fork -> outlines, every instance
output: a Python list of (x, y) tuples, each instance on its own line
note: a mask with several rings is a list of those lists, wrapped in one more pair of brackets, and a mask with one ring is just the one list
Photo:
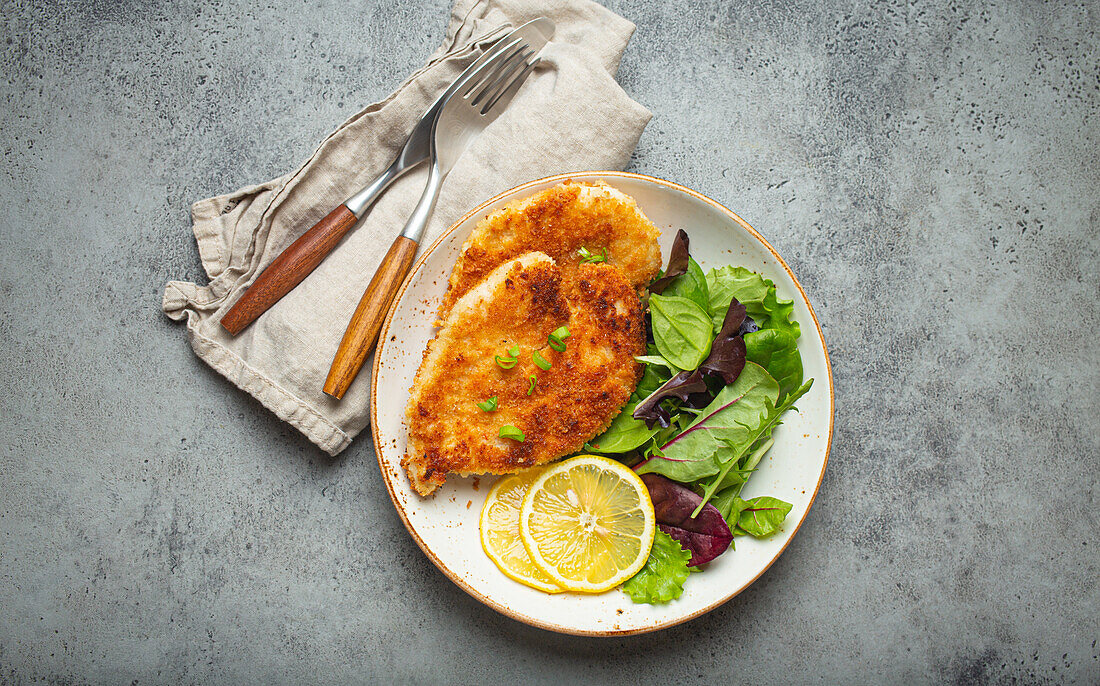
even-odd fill
[(487, 63), (499, 65), (516, 45), (516, 39), (524, 39), (529, 45), (541, 47), (553, 32), (553, 25), (546, 18), (538, 18), (518, 27), (497, 40), (441, 94), (417, 122), (404, 146), (390, 165), (370, 184), (349, 198), (302, 235), (281, 253), (263, 270), (240, 298), (220, 319), (220, 323), (230, 335), (237, 335), (304, 280), (329, 254), (391, 183), (429, 158), (432, 127), (443, 104), (462, 83), (463, 79)]
[[(411, 266), (427, 223), (435, 206), (443, 180), (470, 143), (504, 110), (538, 62), (537, 51), (528, 42), (518, 39), (505, 49), (505, 57), (496, 64), (487, 63), (470, 75), (444, 103), (432, 129), (429, 175), (425, 190), (402, 232), (395, 240), (368, 286), (345, 332), (335, 356), (323, 389), (326, 394), (338, 399), (342, 398), (375, 344), (379, 330), (394, 298)], [(554, 28), (547, 19), (547, 23), (551, 33)]]

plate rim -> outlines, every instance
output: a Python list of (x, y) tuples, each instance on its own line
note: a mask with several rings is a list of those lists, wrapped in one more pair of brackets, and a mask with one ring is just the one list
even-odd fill
[[(786, 262), (764, 237), (736, 213), (712, 198), (677, 183), (656, 177), (629, 172), (592, 170), (556, 174), (529, 181), (501, 192), (482, 202), (456, 220), (419, 255), (393, 300), (380, 332), (372, 366), (370, 397), (370, 426), (377, 464), (391, 501), (407, 531), (424, 553), (441, 572), (473, 598), (502, 614), (513, 619), (538, 628), (558, 633), (581, 636), (608, 637), (644, 634), (682, 624), (714, 610), (734, 598), (754, 583), (779, 559), (793, 540), (808, 516), (822, 484), (829, 459), (835, 421), (835, 394), (832, 368), (824, 335), (812, 304), (797, 278)], [(782, 547), (757, 574), (727, 595), (692, 613), (650, 626), (627, 629), (587, 630), (562, 626), (521, 613), (480, 593), (444, 564), (415, 531), (402, 507), (382, 461), (381, 443), (377, 430), (377, 381), (382, 358), (378, 351), (386, 342), (397, 305), (412, 281), (411, 277), (435, 250), (465, 222), (502, 198), (542, 184), (566, 181), (583, 177), (616, 177), (650, 182), (684, 193), (708, 204), (726, 215), (763, 245), (787, 273), (798, 290), (813, 320), (821, 343), (828, 375), (829, 407), (829, 424), (823, 464), (818, 479), (803, 515)]]

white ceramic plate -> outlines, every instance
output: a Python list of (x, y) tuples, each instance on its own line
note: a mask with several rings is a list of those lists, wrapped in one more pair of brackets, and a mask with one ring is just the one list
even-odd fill
[[(788, 267), (766, 241), (739, 217), (716, 202), (679, 185), (649, 177), (619, 172), (592, 172), (555, 176), (525, 184), (495, 197), (472, 210), (421, 255), (383, 326), (373, 369), (371, 407), (374, 442), (381, 472), (393, 501), (408, 530), (430, 559), (451, 579), (478, 600), (515, 619), (553, 631), (585, 635), (639, 634), (679, 623), (711, 610), (734, 596), (760, 576), (784, 550), (806, 516), (824, 474), (831, 437), (833, 410), (833, 386), (826, 349), (813, 309)], [(730, 264), (744, 266), (775, 281), (780, 297), (794, 299), (796, 320), (801, 324), (800, 350), (807, 378), (815, 378), (813, 386), (775, 432), (775, 444), (746, 488), (744, 498), (770, 494), (794, 504), (781, 532), (765, 540), (737, 537), (736, 548), (719, 557), (702, 573), (691, 575), (681, 598), (661, 607), (634, 603), (618, 589), (599, 595), (562, 594), (547, 595), (506, 578), (482, 551), (477, 524), (486, 493), (496, 477), (452, 478), (428, 500), (414, 494), (399, 463), (407, 445), (403, 413), (424, 348), (434, 334), (432, 323), (460, 249), (476, 223), (492, 210), (566, 180), (602, 180), (636, 199), (642, 211), (662, 230), (661, 245), (665, 261), (677, 229), (682, 228), (689, 232), (692, 255), (704, 269)]]

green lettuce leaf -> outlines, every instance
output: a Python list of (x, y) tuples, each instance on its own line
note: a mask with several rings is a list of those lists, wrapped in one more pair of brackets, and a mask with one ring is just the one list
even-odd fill
[(604, 433), (589, 441), (588, 445), (593, 451), (604, 454), (623, 453), (636, 449), (646, 443), (661, 427), (656, 423), (652, 429), (646, 427), (646, 422), (635, 419), (632, 415), (637, 404), (637, 398), (632, 398)]
[(720, 331), (723, 320), (733, 297), (745, 305), (748, 314), (761, 329), (774, 329), (786, 332), (796, 339), (801, 335), (798, 323), (790, 320), (793, 315), (793, 300), (783, 300), (779, 298), (773, 282), (743, 267), (727, 266), (719, 269), (712, 269), (706, 276), (710, 305), (708, 309), (712, 319), (712, 324), (715, 332)]
[[(752, 473), (752, 469), (742, 469), (734, 465), (718, 483), (716, 491), (720, 491), (728, 488), (734, 486), (742, 485), (747, 482)], [(733, 457), (720, 456), (721, 462), (723, 466), (731, 463)], [(729, 454), (735, 453), (733, 449), (727, 447), (726, 452)]]
[(683, 585), (689, 575), (688, 563), (691, 558), (691, 553), (683, 549), (680, 544), (663, 531), (657, 530), (648, 559), (640, 571), (622, 585), (622, 590), (636, 603), (660, 604), (679, 598), (683, 592)]
[[(770, 437), (771, 431), (769, 428), (753, 446), (752, 452), (742, 458), (739, 469), (742, 473), (743, 477), (742, 483), (747, 482), (748, 478), (755, 470), (761, 460), (774, 443), (774, 439)], [(724, 489), (724, 485), (719, 487)], [(771, 427), (774, 427), (778, 422)]]
[(746, 350), (746, 359), (761, 365), (780, 385), (780, 402), (803, 382), (803, 366), (796, 339), (789, 330), (766, 328), (744, 335)]
[(726, 488), (718, 492), (711, 500), (711, 504), (715, 506), (726, 520), (732, 531), (737, 526), (737, 517), (739, 510), (735, 512), (734, 510), (736, 503), (741, 500), (738, 496), (741, 490), (742, 483), (734, 486)]
[(663, 358), (682, 370), (694, 370), (705, 360), (710, 351), (713, 335), (709, 314), (701, 306), (688, 298), (653, 294), (649, 301), (653, 334), (656, 347)]
[(740, 490), (740, 486), (724, 489), (714, 497), (711, 502), (723, 516), (735, 536), (746, 535), (762, 538), (775, 533), (793, 506), (773, 497), (758, 497), (747, 501), (740, 498), (737, 494)]
[(785, 518), (792, 508), (791, 504), (773, 497), (763, 496), (746, 501), (736, 498), (741, 502), (734, 505), (738, 512), (737, 519), (737, 526), (752, 536), (759, 538), (767, 537), (777, 531)]
[(635, 361), (650, 366), (656, 366), (668, 370), (670, 374), (674, 371), (680, 371), (672, 364), (659, 355), (646, 355), (644, 356), (635, 356)]
[(709, 309), (710, 300), (707, 280), (701, 268), (690, 256), (686, 273), (678, 277), (662, 292), (662, 296), (676, 296), (686, 298), (693, 301), (705, 310)]
[(660, 359), (662, 363), (646, 362), (644, 367), (643, 374), (631, 400), (640, 400), (646, 398), (667, 382), (676, 371), (664, 365), (670, 364), (658, 355), (653, 354), (645, 357)]

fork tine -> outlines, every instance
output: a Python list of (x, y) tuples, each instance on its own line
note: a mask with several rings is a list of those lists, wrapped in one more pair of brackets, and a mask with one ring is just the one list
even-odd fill
[[(516, 73), (526, 67), (527, 60), (534, 55), (534, 51), (526, 50), (517, 54), (515, 58), (506, 65), (502, 65), (501, 73), (480, 91), (477, 98), (469, 104), (476, 106), (484, 106), (488, 101), (496, 99), (511, 82), (511, 80)], [(480, 112), (484, 114), (484, 109)]]
[(486, 114), (499, 104), (503, 105), (507, 105), (515, 95), (535, 66), (539, 63), (541, 58), (536, 57), (533, 61), (527, 62), (521, 71), (517, 74), (493, 97), (487, 102), (481, 110), (481, 114)]
[(494, 45), (473, 64), (485, 60), (477, 68), (464, 75), (459, 83), (452, 85), (454, 95), (464, 97), (487, 78), (499, 69), (502, 62), (506, 61), (517, 49), (521, 49), (527, 45), (521, 38), (516, 37), (503, 44)]
[(526, 59), (529, 51), (526, 43), (519, 46), (498, 63), (492, 74), (488, 75), (467, 92), (480, 88), (470, 102), (471, 106), (476, 105), (484, 99), (487, 93), (492, 91), (514, 71), (517, 61), (521, 62)]

